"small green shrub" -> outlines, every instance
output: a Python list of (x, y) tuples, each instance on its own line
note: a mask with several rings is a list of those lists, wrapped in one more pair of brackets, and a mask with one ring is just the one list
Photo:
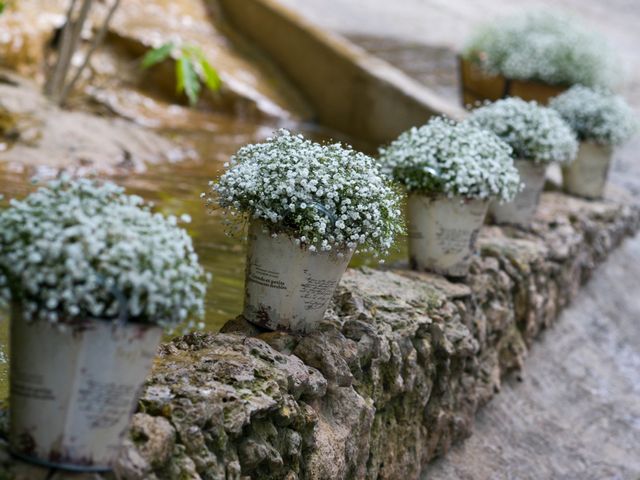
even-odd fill
[(415, 127), (403, 133), (387, 147), (380, 149), (381, 171), (405, 187), (407, 191), (430, 195), (460, 196), (470, 198), (486, 198), (495, 197), (505, 201), (511, 200), (518, 190), (520, 185), (519, 176), (511, 157), (512, 149), (495, 135), (466, 122), (460, 123), (444, 118), (436, 117), (420, 128)]
[(177, 93), (186, 95), (191, 105), (195, 105), (200, 95), (203, 84), (212, 91), (218, 91), (221, 86), (221, 80), (216, 70), (208, 61), (204, 53), (199, 47), (190, 44), (176, 45), (171, 41), (149, 51), (142, 59), (142, 68), (147, 69), (170, 58), (175, 58), (175, 69)]
[(623, 98), (610, 92), (599, 89), (592, 89), (582, 86), (575, 86), (564, 93), (552, 99), (549, 106), (556, 110), (572, 128), (580, 140), (588, 140), (605, 145), (617, 145), (623, 143), (631, 137), (638, 129), (638, 122), (633, 111)]
[(73, 180), (63, 178), (51, 182), (21, 200), (12, 200), (9, 208), (0, 210), (0, 301), (20, 303), (26, 320), (68, 324), (76, 324), (88, 318), (98, 318), (116, 322), (125, 318), (132, 322), (173, 327), (185, 320), (201, 319), (204, 315), (204, 301), (208, 278), (198, 259), (188, 233), (177, 223), (191, 221), (188, 216), (177, 218), (156, 213), (139, 197), (125, 194), (124, 189), (111, 183), (100, 183), (85, 179)]
[(556, 85), (568, 85), (581, 84), (589, 86), (608, 86), (618, 73), (618, 66), (614, 54), (600, 36), (582, 27), (576, 19), (555, 13), (543, 12), (529, 12), (525, 14), (514, 15), (484, 26), (477, 30), (468, 42), (463, 53), (464, 57), (479, 64), (482, 69), (492, 74), (500, 74), (510, 79), (533, 80)]
[(227, 170), (217, 182), (210, 182), (211, 191), (202, 195), (209, 207), (221, 207), (234, 218), (261, 219), (273, 234), (289, 234), (300, 244), (307, 245), (310, 251), (337, 250), (340, 256), (344, 250), (359, 250), (384, 256), (392, 246), (395, 236), (404, 232), (400, 206), (400, 197), (389, 180), (380, 175), (374, 159), (339, 143), (323, 145), (306, 139), (301, 135), (295, 135), (281, 129), (278, 134), (261, 143), (243, 146), (232, 158)]
[(519, 98), (514, 97), (487, 104), (473, 111), (469, 120), (480, 127), (491, 131), (512, 147), (515, 158), (531, 161), (537, 163), (567, 163), (574, 160), (578, 146), (576, 137), (570, 127), (555, 110), (541, 106), (533, 101), (527, 102)]

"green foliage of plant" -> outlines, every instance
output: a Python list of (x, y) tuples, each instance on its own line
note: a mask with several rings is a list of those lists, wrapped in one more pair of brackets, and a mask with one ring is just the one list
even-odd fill
[(153, 49), (147, 52), (143, 58), (141, 63), (142, 67), (146, 69), (163, 61), (167, 59), (171, 54), (174, 48), (175, 48), (173, 43), (166, 43), (161, 46)]
[(571, 128), (555, 110), (540, 105), (533, 101), (527, 102), (519, 98), (513, 97), (487, 104), (473, 111), (468, 121), (492, 132), (512, 147), (515, 158), (527, 160), (537, 163), (570, 163), (575, 157), (578, 147), (577, 139)]
[(154, 211), (139, 197), (125, 194), (125, 190), (111, 183), (101, 183), (85, 179), (72, 180), (64, 177), (50, 182), (21, 201), (12, 200), (9, 209), (0, 209), (0, 301), (20, 302), (25, 319), (74, 324), (91, 317), (120, 322), (124, 318), (132, 322), (172, 327), (183, 321), (203, 318), (208, 276), (200, 265), (189, 235), (178, 223), (189, 223), (190, 216), (164, 216)]
[(511, 156), (512, 150), (509, 145), (490, 132), (479, 128), (467, 122), (459, 123), (443, 117), (435, 117), (422, 127), (414, 127), (403, 133), (388, 146), (380, 149), (380, 164), (382, 173), (394, 179), (409, 191), (425, 195), (441, 195), (483, 199), (494, 197), (504, 201), (510, 201), (519, 190), (520, 182), (518, 173), (514, 166)]
[(177, 45), (172, 42), (168, 42), (151, 50), (143, 58), (141, 64), (142, 68), (146, 69), (158, 64), (170, 58), (175, 58), (175, 69), (177, 93), (186, 95), (191, 105), (195, 105), (201, 93), (202, 85), (214, 92), (218, 91), (221, 86), (221, 80), (217, 71), (209, 62), (204, 53), (199, 47), (187, 44)]
[(619, 145), (628, 140), (638, 130), (639, 124), (634, 112), (622, 97), (606, 90), (594, 89), (578, 85), (552, 99), (549, 106), (558, 112), (574, 131), (580, 140), (588, 140), (604, 145)]
[(1, 14), (7, 10), (16, 8), (15, 7), (15, 0), (0, 0), (0, 14)]
[(211, 192), (201, 194), (209, 207), (222, 207), (234, 219), (248, 218), (262, 220), (273, 234), (284, 234), (292, 236), (298, 244), (306, 245), (311, 252), (336, 250), (342, 256), (345, 250), (356, 250), (381, 255), (386, 254), (392, 246), (395, 236), (403, 232), (400, 204), (401, 197), (390, 182), (381, 175), (373, 158), (340, 144), (320, 144), (281, 129), (278, 134), (261, 143), (244, 146), (232, 157), (227, 170), (217, 182), (210, 182)]
[(14, 3), (16, 3), (12, 0), (0, 0), (0, 14), (9, 9), (15, 7)]
[(568, 85), (581, 84), (589, 86), (608, 86), (618, 74), (619, 67), (617, 59), (605, 41), (597, 34), (581, 26), (579, 21), (556, 12), (532, 11), (507, 17), (479, 28), (465, 45), (464, 57), (477, 63), (487, 72), (493, 74), (501, 74), (508, 78), (541, 81), (551, 84)]

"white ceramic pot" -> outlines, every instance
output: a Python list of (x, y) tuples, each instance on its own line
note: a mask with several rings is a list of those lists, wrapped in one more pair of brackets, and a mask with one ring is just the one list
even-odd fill
[(484, 222), (489, 200), (450, 198), (435, 198), (412, 194), (408, 200), (408, 219), (410, 263), (412, 268), (431, 271), (452, 277), (462, 277), (467, 274), (471, 258), (475, 250), (475, 242), (480, 229)]
[(336, 287), (347, 267), (354, 252), (346, 252), (341, 256), (336, 251), (322, 252), (311, 252), (307, 247), (296, 245), (294, 239), (289, 236), (281, 234), (274, 238), (264, 229), (261, 222), (255, 221), (250, 224), (245, 283), (245, 292), (244, 317), (251, 322), (272, 330), (282, 329), (297, 332), (308, 332), (314, 330), (323, 318)]
[(546, 165), (523, 160), (516, 160), (514, 163), (520, 175), (521, 180), (524, 184), (524, 189), (516, 195), (514, 199), (510, 202), (501, 203), (496, 200), (492, 201), (489, 209), (490, 215), (496, 224), (507, 224), (528, 227), (531, 223), (533, 219), (539, 203), (541, 193), (544, 187), (546, 176)]
[(591, 142), (581, 142), (577, 157), (572, 163), (562, 168), (563, 174), (563, 182), (564, 190), (568, 193), (579, 196), (593, 199), (602, 198), (608, 174), (611, 161), (612, 151), (611, 147), (601, 145)]
[(10, 366), (10, 443), (12, 452), (36, 463), (46, 462), (68, 470), (109, 471), (119, 453), (143, 383), (150, 371), (154, 357), (162, 336), (161, 327), (138, 324), (117, 325), (109, 321), (89, 319), (81, 328), (68, 328), (64, 331), (46, 321), (25, 322), (18, 307), (14, 306), (12, 312)]

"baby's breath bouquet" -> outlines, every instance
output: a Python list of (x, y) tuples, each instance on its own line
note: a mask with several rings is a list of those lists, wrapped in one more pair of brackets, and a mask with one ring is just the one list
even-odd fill
[(519, 177), (511, 156), (512, 150), (507, 144), (490, 132), (466, 122), (459, 123), (440, 117), (436, 117), (420, 128), (413, 128), (405, 132), (388, 146), (380, 149), (380, 160), (382, 171), (404, 186), (407, 191), (431, 196), (440, 195), (485, 199), (494, 197), (504, 201), (510, 200), (519, 190)]
[(569, 163), (574, 159), (578, 146), (575, 135), (569, 126), (555, 110), (541, 106), (532, 100), (528, 102), (514, 97), (494, 102), (481, 107), (472, 112), (469, 121), (483, 128), (492, 132), (512, 147), (515, 158), (541, 164), (554, 163)]
[(479, 64), (481, 68), (491, 74), (500, 74), (510, 79), (531, 80), (557, 85), (568, 85), (581, 84), (591, 86), (605, 86), (610, 84), (618, 69), (614, 55), (603, 39), (592, 31), (581, 27), (576, 19), (552, 12), (533, 11), (505, 18), (480, 28), (472, 37), (465, 47), (464, 54), (466, 58)]
[(126, 195), (123, 189), (111, 183), (100, 184), (86, 179), (77, 180), (61, 179), (53, 181), (20, 201), (12, 200), (9, 208), (0, 211), (0, 285), (9, 301), (18, 303), (26, 320), (42, 320), (62, 324), (74, 324), (92, 318), (171, 326), (183, 321), (203, 316), (206, 275), (199, 263), (189, 235), (178, 225), (178, 219), (152, 212), (140, 197)]
[(295, 135), (281, 129), (277, 134), (264, 142), (243, 147), (231, 159), (229, 167), (217, 183), (211, 182), (211, 191), (205, 195), (209, 206), (220, 206), (235, 215), (261, 220), (271, 233), (289, 235), (311, 251), (350, 250), (358, 249), (383, 254), (391, 247), (394, 237), (403, 230), (399, 205), (400, 196), (379, 173), (374, 160), (366, 155), (339, 144), (324, 145), (313, 142), (300, 135)]
[(638, 123), (633, 111), (623, 98), (610, 92), (600, 89), (592, 89), (584, 86), (576, 85), (564, 93), (552, 99), (549, 106), (557, 111), (575, 132), (580, 140), (592, 141), (602, 145), (615, 145), (622, 144), (634, 134), (638, 127)]

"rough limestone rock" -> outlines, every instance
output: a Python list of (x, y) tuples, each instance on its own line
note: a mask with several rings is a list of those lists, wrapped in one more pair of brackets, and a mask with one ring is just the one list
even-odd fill
[(191, 154), (187, 150), (149, 130), (120, 118), (105, 118), (78, 111), (60, 109), (45, 98), (34, 83), (0, 68), (0, 161), (19, 171), (25, 170), (32, 174), (56, 175), (61, 170), (81, 175), (92, 174), (118, 174), (144, 171), (148, 166), (164, 162), (178, 161), (187, 158)]
[[(640, 209), (612, 201), (589, 202), (554, 193), (546, 193), (531, 231), (486, 226), (480, 237), (478, 254), (464, 283), (452, 283), (441, 277), (401, 269), (381, 270), (364, 269), (347, 271), (319, 332), (304, 336), (258, 330), (240, 318), (229, 323), (220, 334), (190, 334), (163, 346), (140, 401), (139, 411), (134, 417), (130, 438), (117, 468), (119, 478), (130, 480), (237, 479), (416, 479), (427, 462), (446, 453), (452, 443), (471, 435), (475, 412), (500, 390), (502, 377), (521, 369), (529, 346), (541, 331), (551, 326), (562, 309), (605, 256), (640, 225)], [(5, 477), (39, 479), (38, 471), (0, 456)], [(58, 473), (53, 478), (81, 478)]]

